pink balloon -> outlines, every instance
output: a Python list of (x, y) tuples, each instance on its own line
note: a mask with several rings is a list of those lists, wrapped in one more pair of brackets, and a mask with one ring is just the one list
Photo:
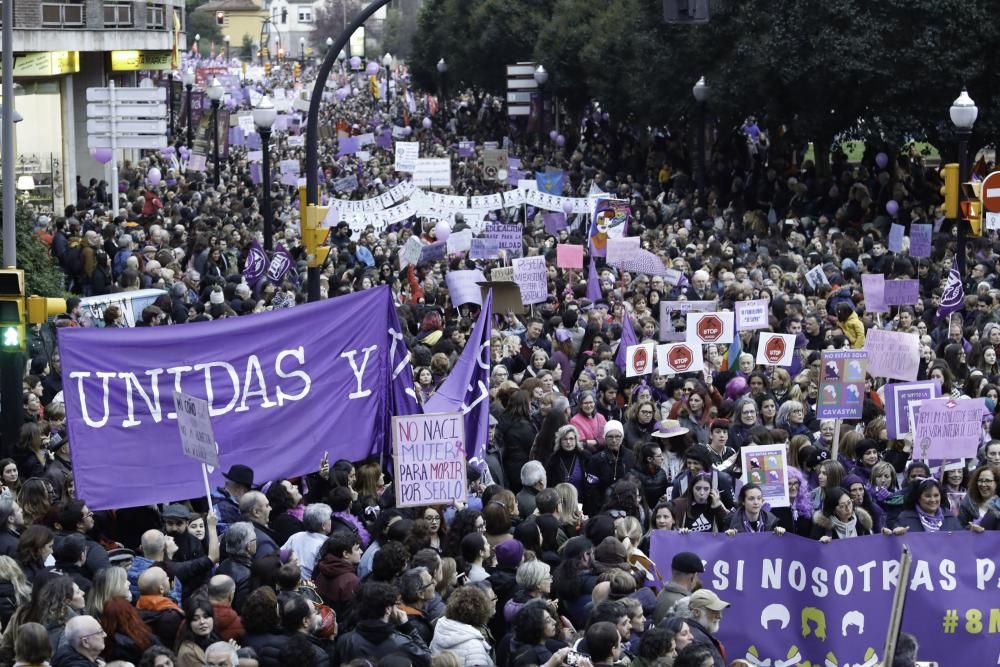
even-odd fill
[(428, 117), (424, 117), (422, 121), (422, 127), (425, 129), (430, 129), (432, 126), (432, 122), (430, 118)]
[(350, 67), (356, 70), (361, 68), (361, 58), (358, 56), (352, 56), (349, 61)]
[(158, 185), (161, 181), (162, 177), (160, 170), (156, 167), (151, 167), (147, 174), (147, 180), (150, 184), (154, 186)]
[(442, 221), (437, 223), (433, 229), (435, 237), (439, 242), (448, 240), (450, 233), (450, 227), (447, 222)]
[(97, 161), (102, 164), (106, 164), (113, 159), (113, 153), (110, 148), (96, 148), (90, 150), (91, 156)]
[(377, 74), (379, 70), (379, 65), (374, 61), (369, 61), (366, 66), (365, 70), (367, 75), (371, 76)]
[(562, 209), (565, 215), (570, 215), (573, 211), (573, 203), (568, 200), (562, 204)]

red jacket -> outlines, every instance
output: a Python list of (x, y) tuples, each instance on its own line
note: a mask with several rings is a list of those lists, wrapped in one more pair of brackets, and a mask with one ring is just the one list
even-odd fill
[(317, 589), (324, 601), (336, 610), (342, 603), (350, 600), (354, 595), (359, 585), (360, 581), (356, 573), (356, 566), (342, 558), (328, 554), (315, 565), (313, 572), (313, 580)]
[(215, 631), (224, 641), (228, 641), (232, 639), (240, 639), (246, 634), (240, 617), (234, 609), (228, 604), (220, 604), (212, 602), (214, 613), (214, 627)]

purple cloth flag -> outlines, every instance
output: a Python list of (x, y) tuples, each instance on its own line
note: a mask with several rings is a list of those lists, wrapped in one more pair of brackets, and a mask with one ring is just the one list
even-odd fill
[(232, 146), (242, 146), (244, 143), (244, 135), (243, 130), (239, 127), (230, 127), (229, 132), (229, 139), (228, 143)]
[(561, 230), (567, 228), (567, 219), (565, 214), (561, 212), (548, 212), (543, 214), (544, 227), (547, 234), (555, 235)]
[(515, 168), (508, 168), (508, 177), (507, 181), (509, 185), (517, 186), (519, 180), (522, 180), (527, 173)]
[(627, 312), (623, 312), (622, 333), (618, 348), (616, 354), (615, 363), (624, 374), (627, 365), (626, 352), (628, 347), (638, 344), (639, 341), (635, 333), (630, 317)]
[(258, 241), (255, 238), (251, 243), (244, 269), (243, 274), (245, 280), (249, 286), (254, 287), (264, 276), (267, 270), (268, 263), (266, 254)]
[(591, 257), (589, 265), (587, 284), (586, 297), (593, 302), (599, 301), (602, 297), (601, 288), (596, 268), (595, 259)]
[(362, 460), (391, 450), (390, 416), (417, 412), (408, 369), (408, 355), (389, 289), (383, 286), (332, 299), (250, 316), (212, 321), (201, 326), (110, 329), (79, 328), (59, 336), (58, 344), (65, 374), (66, 424), (74, 445), (73, 464), (77, 489), (93, 509), (132, 507), (204, 496), (201, 463), (184, 455), (173, 402), (174, 389), (208, 401), (221, 466), (209, 473), (213, 487), (224, 483), (222, 473), (238, 462), (251, 467), (257, 480), (283, 479), (315, 471), (326, 450), (350, 460)]
[(451, 372), (439, 388), (425, 404), (425, 413), (463, 412), (468, 462), (484, 473), (484, 483), (492, 483), (486, 463), (486, 449), (488, 441), (489, 413), (489, 373), (492, 291), (490, 289), (473, 331), (462, 353)]
[(937, 313), (937, 317), (940, 319), (947, 317), (963, 308), (965, 295), (961, 277), (959, 272), (956, 257), (949, 272), (946, 286), (942, 295)]
[(289, 270), (294, 265), (294, 260), (283, 244), (279, 243), (276, 248), (267, 270), (267, 279), (274, 284), (280, 284), (284, 279)]
[(254, 185), (260, 185), (262, 182), (262, 164), (255, 162), (249, 163), (249, 171), (251, 180)]
[(262, 142), (260, 134), (255, 132), (253, 132), (246, 135), (245, 140), (245, 145), (248, 150), (260, 150), (262, 147)]
[(376, 145), (383, 150), (393, 150), (392, 128), (386, 128), (379, 133), (376, 137)]
[(338, 151), (336, 155), (337, 158), (357, 153), (360, 148), (360, 140), (356, 137), (346, 137), (338, 140)]

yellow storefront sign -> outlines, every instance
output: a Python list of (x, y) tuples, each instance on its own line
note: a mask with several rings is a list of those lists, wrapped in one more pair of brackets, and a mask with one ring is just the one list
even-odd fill
[(80, 72), (79, 55), (77, 51), (58, 51), (54, 52), (40, 52), (28, 53), (15, 56), (14, 77), (22, 77), (52, 76)]
[(166, 70), (171, 69), (172, 61), (172, 55), (170, 50), (156, 51), (124, 50), (111, 51), (111, 70), (116, 71)]

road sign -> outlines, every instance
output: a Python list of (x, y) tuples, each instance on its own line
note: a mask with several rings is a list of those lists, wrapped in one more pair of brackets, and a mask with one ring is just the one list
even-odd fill
[(110, 117), (114, 115), (118, 118), (136, 117), (143, 118), (166, 118), (167, 108), (164, 103), (129, 103), (119, 104), (116, 101), (114, 113), (110, 104), (106, 103), (87, 103), (87, 114), (89, 118)]
[[(165, 134), (167, 130), (166, 121), (162, 119), (127, 119), (115, 121), (115, 132), (122, 134)], [(112, 131), (110, 119), (88, 119), (87, 124), (87, 132), (91, 134), (108, 134)]]
[[(143, 88), (123, 88), (115, 87), (115, 98), (116, 102), (166, 102), (166, 89), (161, 87)], [(110, 88), (87, 88), (87, 102), (107, 102), (111, 100)]]
[(140, 149), (161, 149), (167, 147), (167, 139), (165, 134), (157, 135), (116, 135), (113, 142), (110, 134), (88, 134), (88, 148)]
[(1000, 171), (995, 171), (987, 175), (982, 184), (982, 197), (983, 205), (986, 211), (994, 213), (1000, 213)]

